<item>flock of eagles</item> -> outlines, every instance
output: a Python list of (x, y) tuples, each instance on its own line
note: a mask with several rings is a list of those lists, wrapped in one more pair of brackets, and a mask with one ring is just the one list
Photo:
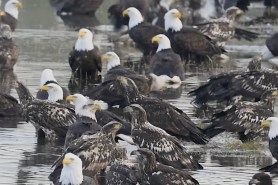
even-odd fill
[[(64, 141), (64, 151), (57, 160), (53, 162), (53, 171), (48, 178), (56, 185), (95, 185), (99, 184), (116, 185), (198, 185), (199, 181), (191, 176), (193, 170), (202, 170), (203, 166), (187, 151), (183, 141), (192, 142), (198, 145), (205, 145), (210, 139), (223, 132), (237, 132), (239, 139), (243, 142), (268, 138), (270, 152), (278, 161), (278, 117), (275, 117), (273, 108), (278, 91), (278, 71), (261, 67), (261, 63), (278, 55), (278, 34), (269, 35), (260, 54), (253, 57), (246, 69), (231, 71), (212, 76), (203, 84), (188, 94), (194, 98), (192, 105), (206, 108), (209, 103), (226, 103), (227, 107), (212, 116), (209, 124), (201, 128), (189, 118), (186, 113), (159, 97), (154, 96), (153, 92), (163, 93), (180, 87), (185, 78), (184, 66), (188, 61), (198, 63), (211, 62), (215, 56), (225, 58), (228, 53), (225, 49), (225, 43), (234, 38), (252, 41), (259, 37), (260, 33), (240, 28), (236, 23), (239, 17), (247, 11), (250, 4), (249, 0), (121, 0), (107, 9), (114, 31), (128, 36), (143, 55), (139, 65), (145, 68), (145, 75), (125, 67), (115, 51), (103, 52), (93, 43), (94, 32), (85, 26), (78, 31), (78, 38), (68, 58), (69, 65), (75, 78), (95, 82), (84, 91), (71, 95), (67, 89), (60, 86), (51, 69), (44, 69), (41, 75), (40, 88), (35, 96), (31, 94), (27, 87), (18, 80), (15, 86), (19, 99), (0, 91), (0, 117), (11, 117), (18, 116), (35, 126), (37, 138), (46, 142)], [(17, 0), (8, 0), (0, 14), (0, 70), (6, 71), (12, 70), (17, 61), (20, 51), (12, 36), (16, 30), (22, 3)], [(50, 0), (59, 15), (80, 15), (93, 16), (104, 0)], [(269, 174), (278, 174), (278, 162), (263, 168), (251, 178), (249, 185), (272, 185), (272, 178)], [(278, 2), (274, 0), (265, 0), (265, 18), (271, 18), (278, 10)], [(129, 154), (125, 147), (118, 145), (119, 139), (138, 147)], [(105, 64), (107, 68), (103, 78), (98, 78)], [(235, 96), (240, 98), (235, 101)]]

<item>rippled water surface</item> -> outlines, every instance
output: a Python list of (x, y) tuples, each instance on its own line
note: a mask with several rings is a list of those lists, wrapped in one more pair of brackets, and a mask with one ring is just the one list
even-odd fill
[[(39, 86), (39, 79), (42, 70), (46, 68), (53, 68), (56, 77), (61, 85), (67, 87), (71, 74), (67, 59), (68, 54), (75, 42), (77, 33), (71, 28), (64, 24), (63, 20), (56, 16), (53, 8), (51, 8), (47, 0), (23, 0), (24, 8), (20, 13), (20, 20), (19, 27), (15, 33), (15, 41), (20, 47), (20, 55), (19, 60), (14, 70), (15, 75), (12, 73), (6, 75), (7, 81), (12, 81), (16, 78), (27, 86), (34, 94)], [(45, 144), (37, 143), (34, 126), (26, 122), (10, 119), (5, 120), (0, 120), (0, 184), (52, 184), (48, 181), (47, 177), (51, 171), (51, 163), (62, 153), (62, 146), (55, 144)], [(186, 147), (200, 158), (200, 162), (204, 166), (204, 170), (193, 172), (193, 176), (203, 185), (218, 185), (216, 184), (239, 185), (247, 184), (254, 173), (257, 173), (259, 168), (274, 162), (268, 149), (267, 142), (261, 144), (260, 149), (255, 150), (229, 148), (223, 143), (230, 142), (234, 142), (230, 134), (225, 134), (210, 142), (207, 146), (199, 146), (189, 143), (185, 143)], [(213, 73), (218, 72), (245, 67), (253, 54), (260, 51), (265, 38), (263, 37), (253, 43), (242, 41), (232, 41), (227, 48), (232, 51), (230, 55), (232, 60), (226, 63), (213, 63), (206, 65), (196, 66), (192, 63), (187, 65), (186, 79), (183, 86), (183, 91), (180, 98), (169, 101), (189, 114), (192, 119), (198, 124), (201, 120), (196, 117), (196, 113), (198, 113), (190, 103), (191, 99), (187, 96), (187, 92), (197, 86)], [(109, 41), (114, 34), (111, 31), (111, 26), (101, 26), (96, 28), (94, 41), (103, 52), (113, 49), (118, 51), (124, 60), (134, 57), (140, 56), (136, 50), (122, 45), (116, 46)], [(101, 10), (97, 13), (100, 23), (107, 25), (108, 21), (106, 17), (105, 8), (114, 1), (105, 0)], [(259, 25), (257, 29), (261, 31), (263, 25)], [(273, 31), (278, 31), (275, 26)], [(11, 94), (16, 95), (13, 90)], [(240, 55), (236, 54), (240, 50)], [(276, 63), (276, 59), (271, 62)], [(274, 182), (278, 183), (278, 179)]]

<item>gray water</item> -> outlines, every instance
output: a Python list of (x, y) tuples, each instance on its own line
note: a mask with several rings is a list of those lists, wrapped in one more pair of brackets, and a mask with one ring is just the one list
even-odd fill
[[(14, 72), (18, 80), (22, 82), (34, 93), (38, 90), (41, 71), (46, 68), (50, 68), (54, 70), (54, 74), (62, 86), (67, 87), (71, 74), (68, 64), (68, 54), (76, 40), (77, 32), (65, 25), (61, 19), (55, 15), (55, 11), (49, 4), (48, 0), (23, 0), (24, 7), (20, 12), (19, 26), (14, 35), (15, 41), (20, 46), (20, 56), (18, 62), (14, 68)], [(51, 184), (46, 177), (52, 172), (51, 163), (62, 153), (62, 146), (50, 144), (37, 143), (34, 127), (29, 123), (12, 119), (0, 120), (0, 184)], [(219, 184), (236, 185), (242, 185), (247, 183), (254, 173), (257, 173), (259, 168), (274, 162), (268, 149), (267, 142), (261, 143), (261, 147), (257, 149), (233, 149), (226, 146), (227, 143), (234, 143), (238, 141), (228, 134), (225, 134), (213, 140), (206, 146), (200, 146), (189, 143), (185, 143), (186, 147), (200, 158), (200, 163), (204, 166), (204, 170), (193, 172), (193, 176), (203, 185), (215, 185)], [(264, 38), (262, 38), (253, 43), (244, 41), (231, 41), (228, 47), (232, 51), (230, 55), (232, 59), (225, 63), (221, 63), (198, 66), (191, 64), (187, 65), (186, 79), (183, 86), (183, 91), (180, 98), (169, 101), (186, 112), (197, 123), (202, 121), (196, 117), (196, 109), (190, 104), (191, 100), (187, 95), (187, 92), (197, 87), (200, 83), (205, 81), (211, 74), (242, 68), (246, 66), (252, 55), (260, 51), (261, 47), (264, 42)], [(112, 1), (106, 0), (101, 8), (97, 13), (97, 17), (103, 26), (96, 27), (95, 44), (99, 46), (102, 52), (113, 49), (119, 51), (124, 61), (140, 54), (134, 49), (123, 45), (117, 46), (110, 42), (109, 38), (115, 34), (111, 32), (111, 27), (107, 18), (106, 9)], [(264, 25), (258, 25), (256, 29), (261, 31)], [(7, 80), (14, 80), (12, 73)], [(11, 94), (16, 95), (13, 90)], [(273, 31), (278, 31), (275, 27)], [(253, 12), (259, 12), (259, 9)], [(278, 183), (278, 179), (274, 182)]]

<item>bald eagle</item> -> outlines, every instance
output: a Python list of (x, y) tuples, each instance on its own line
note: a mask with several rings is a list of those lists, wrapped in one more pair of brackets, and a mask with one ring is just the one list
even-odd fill
[(92, 98), (98, 99), (107, 102), (110, 106), (117, 105), (121, 108), (123, 108), (133, 103), (139, 104), (146, 110), (148, 118), (151, 124), (152, 124), (163, 129), (170, 134), (188, 141), (192, 141), (198, 144), (205, 144), (207, 141), (204, 135), (201, 131), (190, 119), (183, 111), (172, 105), (168, 103), (157, 98), (147, 97), (140, 95), (137, 87), (131, 79), (123, 77), (118, 77), (117, 80), (101, 85), (101, 88), (94, 92), (87, 93), (92, 95)]
[(147, 56), (156, 52), (157, 46), (151, 43), (151, 41), (152, 37), (158, 34), (164, 34), (165, 32), (166, 31), (161, 28), (150, 24), (151, 23), (144, 22), (143, 18), (139, 10), (133, 7), (130, 7), (123, 11), (123, 16), (127, 16), (129, 17), (129, 21), (128, 25), (129, 29), (128, 33), (131, 38), (136, 44), (141, 51), (142, 51), (144, 56)]
[(187, 185), (199, 185), (198, 181), (192, 177), (190, 176), (188, 172), (173, 168), (170, 166), (164, 165), (158, 162), (156, 162), (156, 158), (154, 153), (150, 150), (145, 148), (141, 148), (136, 151), (133, 151), (132, 154), (137, 154), (137, 158), (139, 165), (140, 170), (143, 175), (142, 176), (146, 178), (142, 180), (144, 180), (150, 184), (161, 185), (167, 184), (168, 185), (176, 185), (180, 184)]
[[(36, 95), (36, 98), (44, 100), (47, 100), (49, 96), (47, 90), (49, 89), (43, 90), (42, 91), (42, 86), (46, 86), (49, 84), (55, 84), (58, 86), (52, 85), (53, 89), (49, 91), (54, 92), (55, 90), (55, 93), (58, 92), (60, 93), (58, 94), (60, 95), (55, 94), (56, 97), (57, 96), (61, 96), (62, 94), (62, 100), (61, 97), (59, 97), (57, 100), (57, 97), (55, 98), (56, 100), (54, 101), (58, 101), (65, 100), (68, 95), (69, 95), (69, 91), (64, 87), (62, 87), (59, 85), (56, 79), (53, 74), (53, 71), (50, 69), (44, 69), (41, 74), (40, 83), (40, 91), (39, 89)], [(61, 87), (63, 92), (59, 92)], [(53, 99), (52, 97), (51, 99)], [(54, 94), (53, 95), (54, 97)]]
[(131, 125), (123, 119), (115, 114), (107, 110), (108, 106), (105, 102), (96, 100), (94, 101), (80, 94), (75, 94), (67, 97), (67, 100), (73, 102), (75, 106), (75, 112), (77, 116), (77, 119), (75, 123), (69, 127), (65, 143), (65, 146), (70, 143), (70, 141), (79, 137), (85, 132), (87, 131), (94, 132), (98, 131), (101, 127), (105, 125), (109, 122), (112, 121), (116, 121), (121, 122), (122, 126), (119, 132), (125, 134), (130, 134), (131, 130)]
[(75, 114), (73, 109), (69, 108), (67, 105), (49, 101), (40, 100), (33, 97), (29, 91), (22, 83), (18, 82), (18, 86), (16, 89), (21, 103), (21, 107), (23, 118), (27, 121), (32, 123), (34, 127), (38, 130), (42, 130), (44, 132), (44, 136), (48, 141), (52, 141), (58, 138), (64, 139), (66, 135), (69, 125), (73, 124), (76, 118)]
[(10, 0), (5, 4), (4, 11), (0, 12), (0, 23), (3, 23), (9, 25), (12, 31), (16, 31), (15, 30), (17, 26), (18, 19), (18, 15), (19, 13), (18, 8), (22, 8), (22, 3), (17, 0)]
[[(210, 21), (200, 24), (197, 25), (199, 30), (203, 33), (209, 37), (214, 41), (220, 46), (224, 46), (226, 42), (232, 38), (235, 34), (235, 32), (239, 32), (244, 33), (242, 32), (246, 30), (235, 28), (235, 20), (236, 16), (243, 14), (244, 12), (240, 9), (236, 7), (231, 7), (226, 10), (226, 11), (223, 17), (216, 19), (211, 19)], [(251, 34), (247, 34), (247, 37), (244, 37), (248, 40), (252, 40), (253, 38), (257, 38), (258, 33), (257, 35), (256, 33), (248, 32)], [(242, 33), (239, 37), (244, 36)]]
[(15, 44), (13, 40), (10, 26), (4, 23), (0, 23), (0, 70), (13, 70), (13, 67), (17, 61), (19, 54), (19, 49), (17, 45)]
[(252, 140), (257, 139), (264, 136), (265, 131), (260, 125), (261, 121), (266, 119), (272, 116), (274, 112), (273, 107), (275, 99), (278, 95), (277, 90), (269, 90), (262, 94), (261, 101), (256, 102), (242, 101), (235, 103), (227, 107), (222, 111), (213, 115), (212, 122), (213, 123), (204, 129), (204, 133), (210, 138), (211, 138), (220, 133), (224, 131), (235, 132), (239, 133), (240, 139), (243, 141), (248, 141)]
[(249, 180), (249, 185), (272, 185), (272, 180), (270, 176), (268, 174), (264, 173), (256, 173), (256, 175), (255, 173), (250, 181)]
[(196, 160), (192, 159), (188, 153), (186, 153), (184, 149), (178, 140), (174, 137), (170, 135), (160, 128), (152, 125), (148, 120), (147, 114), (145, 110), (141, 106), (137, 104), (132, 104), (124, 109), (124, 111), (127, 115), (127, 116), (131, 121), (132, 126), (131, 135), (134, 143), (141, 148), (147, 148), (154, 152), (156, 156), (156, 160), (166, 165), (168, 165), (178, 169), (189, 169), (194, 170), (203, 168)]
[[(261, 96), (268, 88), (270, 89), (275, 88), (274, 84), (276, 83), (275, 78), (275, 72), (267, 70), (259, 71), (261, 68), (262, 56), (255, 56), (249, 63), (247, 71), (237, 70), (239, 71), (232, 71), (225, 73), (219, 73), (221, 74), (211, 76), (207, 82), (196, 89), (188, 93), (191, 96), (195, 96), (195, 99), (191, 102), (195, 105), (199, 107), (206, 105), (206, 103), (212, 101), (216, 101), (220, 102), (222, 101), (229, 100), (235, 96), (241, 95), (248, 98), (254, 98), (258, 100)], [(268, 84), (269, 82), (269, 88)]]
[(184, 59), (189, 59), (190, 54), (191, 55), (195, 55), (197, 59), (200, 57), (208, 56), (212, 56), (216, 54), (221, 54), (225, 51), (224, 50), (216, 45), (211, 39), (196, 29), (194, 28), (187, 27), (183, 27), (182, 23), (180, 19), (181, 17), (181, 13), (176, 9), (172, 9), (166, 13), (164, 17), (165, 21), (165, 29), (167, 32), (166, 36), (167, 35), (171, 42), (173, 50), (177, 53)]
[(82, 170), (82, 161), (79, 157), (74, 154), (70, 153), (66, 153), (64, 157), (62, 162), (63, 164), (63, 168), (61, 172), (61, 175), (58, 181), (54, 182), (54, 185), (98, 185), (98, 183), (96, 178), (97, 177), (93, 178), (86, 176), (84, 176)]
[(56, 7), (57, 13), (60, 14), (66, 13), (72, 15), (90, 15), (90, 16), (94, 15), (96, 11), (99, 7), (102, 4), (103, 0), (50, 0), (52, 6)]
[(156, 52), (151, 58), (150, 62), (149, 73), (153, 73), (156, 75), (166, 75), (172, 78), (176, 77), (178, 81), (184, 80), (184, 68), (183, 63), (181, 60), (180, 56), (177, 54), (172, 50), (170, 41), (167, 36), (163, 35), (164, 34), (161, 34), (157, 35), (152, 38), (152, 42), (157, 43), (158, 43), (158, 48)]
[(101, 130), (97, 133), (92, 135), (87, 135), (90, 133), (85, 133), (80, 137), (70, 143), (70, 144), (63, 154), (54, 162), (55, 169), (49, 177), (50, 180), (54, 181), (60, 174), (57, 174), (62, 167), (62, 161), (65, 155), (70, 152), (80, 157), (83, 163), (83, 170), (91, 171), (90, 172), (91, 175), (96, 175), (100, 171), (105, 169), (111, 163), (114, 158), (113, 156), (115, 152), (116, 143), (115, 142), (115, 136), (117, 131), (121, 128), (121, 124), (117, 122), (113, 121), (103, 126)]
[[(269, 139), (269, 149), (273, 157), (277, 160), (278, 160), (278, 136), (278, 118), (276, 117), (270, 117), (260, 123), (264, 127), (269, 127), (268, 137)], [(262, 171), (269, 172), (273, 173), (278, 174), (278, 162), (276, 162), (273, 164), (260, 169)]]
[(69, 64), (72, 70), (72, 72), (75, 76), (80, 77), (85, 77), (90, 80), (95, 81), (98, 79), (98, 72), (101, 72), (102, 66), (101, 62), (101, 58), (99, 50), (93, 43), (93, 33), (89, 30), (83, 28), (79, 30), (78, 39), (76, 42), (74, 49), (70, 52), (69, 60)]

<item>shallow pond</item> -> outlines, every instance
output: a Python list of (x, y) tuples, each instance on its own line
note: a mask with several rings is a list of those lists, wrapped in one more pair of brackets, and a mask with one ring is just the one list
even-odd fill
[[(15, 41), (20, 47), (20, 57), (13, 73), (7, 73), (5, 77), (7, 83), (12, 82), (16, 78), (25, 84), (30, 89), (32, 93), (36, 92), (39, 86), (39, 79), (42, 70), (46, 68), (53, 68), (56, 77), (61, 85), (67, 87), (71, 76), (71, 72), (67, 60), (68, 54), (75, 42), (77, 34), (73, 29), (64, 24), (63, 20), (55, 15), (55, 10), (52, 8), (47, 0), (23, 0), (24, 8), (20, 13), (20, 20), (19, 27), (15, 33)], [(47, 178), (51, 170), (51, 164), (62, 152), (61, 145), (37, 143), (34, 127), (30, 124), (25, 122), (11, 119), (0, 120), (0, 184), (51, 184)], [(204, 166), (204, 170), (193, 172), (193, 176), (203, 185), (215, 185), (219, 184), (236, 185), (240, 185), (247, 184), (252, 175), (257, 172), (260, 167), (270, 164), (274, 162), (268, 150), (267, 143), (262, 143), (260, 149), (249, 150), (235, 149), (230, 148), (222, 143), (232, 140), (232, 136), (225, 134), (212, 141), (206, 146), (198, 146), (190, 143), (186, 143), (186, 147), (200, 157), (200, 162)], [(186, 112), (198, 124), (201, 120), (196, 117), (196, 109), (190, 104), (191, 100), (187, 95), (187, 92), (195, 88), (212, 74), (233, 69), (246, 67), (248, 62), (254, 53), (259, 52), (264, 41), (264, 36), (255, 42), (233, 41), (227, 47), (231, 52), (231, 61), (224, 63), (211, 64), (198, 66), (191, 64), (186, 65), (186, 78), (181, 96), (177, 99), (168, 100)], [(112, 35), (111, 26), (101, 26), (96, 28), (95, 43), (100, 47), (103, 52), (113, 49), (119, 51), (124, 60), (134, 56), (139, 56), (135, 49), (128, 48), (124, 45), (116, 46), (108, 40)], [(113, 1), (106, 0), (97, 15), (101, 24), (105, 25), (109, 24), (105, 10)], [(262, 29), (260, 24), (257, 29)], [(14, 90), (11, 94), (15, 95)], [(274, 31), (278, 29), (274, 27)], [(239, 55), (237, 51), (241, 51)], [(278, 183), (278, 179), (274, 182)]]

